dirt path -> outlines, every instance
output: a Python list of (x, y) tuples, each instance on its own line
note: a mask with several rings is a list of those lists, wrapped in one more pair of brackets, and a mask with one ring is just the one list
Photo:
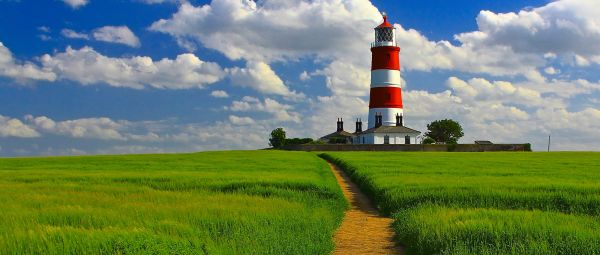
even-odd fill
[(404, 254), (403, 248), (394, 243), (393, 238), (392, 219), (380, 216), (377, 210), (366, 195), (360, 191), (357, 185), (353, 183), (345, 173), (334, 165), (329, 163), (341, 188), (342, 188), (344, 195), (351, 205), (351, 209), (346, 213), (341, 226), (335, 234), (334, 239), (336, 247), (334, 253), (335, 254)]

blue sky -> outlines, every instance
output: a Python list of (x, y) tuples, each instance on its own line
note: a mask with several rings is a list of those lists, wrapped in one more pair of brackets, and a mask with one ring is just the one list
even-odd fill
[(379, 12), (386, 11), (395, 25), (400, 46), (407, 126), (424, 131), (427, 123), (440, 118), (458, 119), (465, 129), (464, 142), (483, 139), (501, 143), (531, 142), (536, 150), (544, 150), (548, 134), (552, 134), (555, 150), (600, 150), (600, 126), (600, 3), (582, 0), (540, 1), (371, 1), (364, 0), (280, 1), (221, 0), (203, 1), (147, 0), (56, 0), (44, 1), (22, 0), (0, 0), (0, 156), (168, 152), (231, 149), (250, 149), (266, 147), (269, 131), (276, 127), (284, 127), (290, 136), (317, 138), (332, 131), (336, 117), (345, 117), (347, 130), (353, 129), (352, 118), (366, 118), (369, 82), (369, 44), (373, 36), (372, 28), (382, 21)]

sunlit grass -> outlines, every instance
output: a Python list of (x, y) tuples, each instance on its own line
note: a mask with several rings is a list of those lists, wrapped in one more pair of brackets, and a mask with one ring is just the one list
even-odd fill
[(475, 208), (450, 208), (423, 205), (412, 209), (403, 211), (395, 216), (396, 220), (395, 226), (400, 239), (411, 247), (414, 254), (563, 254), (600, 254), (600, 222), (597, 217), (581, 215), (571, 215), (555, 212), (515, 210), (506, 210)]
[[(348, 171), (351, 176), (375, 201), (382, 211), (396, 217), (396, 228), (400, 241), (411, 251), (420, 254), (600, 254), (599, 220), (600, 212), (600, 153), (397, 153), (375, 152), (345, 152), (341, 153), (328, 153), (324, 156), (331, 159)], [(520, 228), (515, 226), (529, 224)]]
[(327, 164), (313, 154), (297, 152), (249, 151), (245, 152), (214, 152), (190, 154), (74, 157), (17, 159), (0, 159), (0, 248), (0, 254), (86, 254), (90, 253), (121, 254), (328, 254), (333, 248), (331, 237), (341, 220), (346, 203)]

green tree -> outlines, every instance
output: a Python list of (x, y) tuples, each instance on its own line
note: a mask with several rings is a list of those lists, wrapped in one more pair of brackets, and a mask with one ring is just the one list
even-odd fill
[(423, 144), (434, 144), (436, 142), (433, 138), (429, 137), (427, 137), (423, 140)]
[(275, 148), (279, 148), (285, 145), (286, 135), (286, 133), (284, 129), (282, 128), (276, 128), (271, 132), (269, 141), (269, 145)]
[(425, 135), (433, 139), (438, 142), (442, 142), (450, 144), (456, 144), (460, 138), (464, 136), (464, 134), (461, 125), (457, 122), (451, 119), (446, 119), (442, 120), (437, 120), (427, 125), (428, 131)]

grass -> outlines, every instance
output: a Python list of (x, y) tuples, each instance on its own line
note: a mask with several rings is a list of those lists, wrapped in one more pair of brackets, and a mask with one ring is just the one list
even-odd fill
[(211, 152), (192, 154), (112, 156), (33, 158), (0, 160), (0, 254), (279, 254), (327, 254), (333, 250), (332, 235), (340, 223), (347, 205), (333, 175), (325, 162), (313, 154), (300, 152), (256, 151), (239, 152)]
[(398, 238), (413, 254), (600, 254), (600, 153), (395, 153), (373, 152), (345, 152), (341, 153), (329, 153), (322, 155), (344, 168), (358, 184), (373, 198), (380, 209), (395, 218), (395, 226)]

